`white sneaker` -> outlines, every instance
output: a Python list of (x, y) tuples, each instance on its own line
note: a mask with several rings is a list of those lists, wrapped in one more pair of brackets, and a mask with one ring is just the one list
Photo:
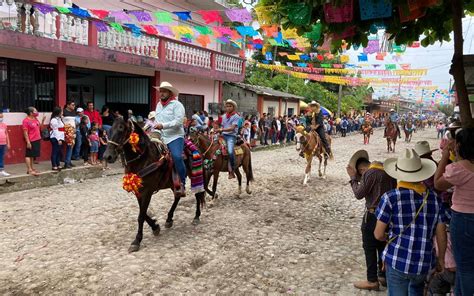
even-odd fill
[(0, 176), (2, 176), (7, 177), (11, 175), (11, 174), (8, 173), (3, 170), (1, 171), (0, 172)]

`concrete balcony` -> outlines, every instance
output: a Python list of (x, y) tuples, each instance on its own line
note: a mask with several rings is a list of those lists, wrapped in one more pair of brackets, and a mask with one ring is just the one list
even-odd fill
[(21, 58), (21, 51), (25, 51), (48, 55), (53, 55), (57, 57), (73, 58), (104, 63), (116, 63), (153, 69), (157, 71), (169, 71), (194, 75), (222, 81), (240, 82), (244, 79), (245, 71), (245, 59), (161, 36), (143, 34), (138, 37), (133, 35), (131, 31), (126, 29), (122, 34), (112, 29), (107, 32), (98, 32), (93, 19), (86, 19), (68, 14), (59, 14), (55, 11), (45, 15), (33, 8), (30, 2), (15, 1), (10, 7), (16, 10), (7, 17), (3, 17), (0, 27), (0, 47), (12, 50), (19, 51), (18, 58)]

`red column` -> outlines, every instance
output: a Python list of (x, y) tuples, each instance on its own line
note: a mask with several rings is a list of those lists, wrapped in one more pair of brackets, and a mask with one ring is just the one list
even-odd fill
[(91, 21), (89, 21), (88, 34), (88, 46), (93, 47), (98, 47), (98, 37), (97, 28), (95, 22)]
[(160, 84), (160, 73), (159, 71), (155, 71), (154, 76), (150, 78), (151, 84), (151, 90), (150, 88), (151, 93), (150, 110), (155, 110), (157, 103), (158, 105), (159, 97), (159, 92), (152, 86), (159, 86)]
[(159, 43), (158, 50), (158, 54), (159, 60), (162, 65), (166, 64), (166, 48), (165, 43), (167, 42), (166, 39), (162, 38), (160, 38)]
[(264, 113), (266, 112), (263, 110), (264, 106), (264, 99), (262, 95), (258, 95), (257, 104), (257, 111), (259, 112), (260, 116)]
[(66, 103), (67, 89), (67, 79), (66, 75), (67, 71), (66, 60), (65, 58), (57, 58), (56, 72), (55, 89), (55, 105), (57, 106), (64, 107)]

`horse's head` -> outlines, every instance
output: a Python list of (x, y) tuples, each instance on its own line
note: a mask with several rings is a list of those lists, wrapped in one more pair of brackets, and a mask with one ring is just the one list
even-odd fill
[(137, 128), (140, 129), (135, 123), (130, 120), (126, 121), (123, 118), (119, 117), (116, 118), (110, 131), (110, 137), (108, 143), (107, 148), (104, 154), (104, 159), (109, 163), (114, 163), (122, 152), (124, 147), (129, 141), (131, 133)]
[(296, 144), (296, 150), (299, 151), (307, 144), (307, 140), (305, 135), (303, 133), (298, 132), (295, 136)]

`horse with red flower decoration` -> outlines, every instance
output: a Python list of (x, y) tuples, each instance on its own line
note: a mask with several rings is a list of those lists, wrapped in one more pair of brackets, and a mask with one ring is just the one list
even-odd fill
[[(143, 225), (146, 220), (156, 237), (160, 232), (160, 225), (147, 214), (152, 195), (162, 189), (171, 189), (174, 193), (174, 201), (168, 213), (165, 228), (172, 228), (174, 212), (181, 198), (180, 189), (181, 184), (180, 179), (175, 170), (170, 153), (166, 145), (159, 141), (152, 141), (146, 134), (141, 127), (131, 120), (127, 121), (121, 118), (117, 118), (112, 126), (110, 139), (104, 157), (109, 163), (114, 163), (120, 155), (126, 173), (123, 179), (123, 187), (125, 191), (135, 193), (139, 205), (138, 230), (136, 237), (129, 248), (129, 252), (138, 251), (143, 237)], [(196, 158), (201, 159), (197, 149), (191, 147), (188, 152), (187, 169), (188, 176), (191, 178), (192, 190), (195, 194), (196, 202), (196, 210), (193, 224), (197, 225), (200, 220), (201, 208), (205, 203), (205, 193), (202, 178), (202, 161), (196, 164)], [(201, 186), (193, 187), (193, 180), (200, 177)]]

